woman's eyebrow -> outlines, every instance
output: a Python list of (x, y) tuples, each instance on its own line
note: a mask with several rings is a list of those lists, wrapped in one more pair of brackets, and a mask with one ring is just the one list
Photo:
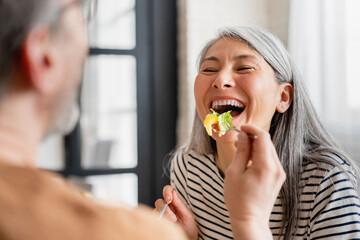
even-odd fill
[(210, 57), (205, 58), (204, 57), (203, 62), (208, 61), (215, 61), (219, 62), (219, 59), (218, 58), (214, 56), (210, 56)]
[[(256, 56), (252, 55), (244, 54), (243, 55), (239, 55), (234, 57), (233, 60), (239, 60), (246, 59), (253, 60), (258, 62), (259, 60)], [(205, 58), (204, 57), (203, 62), (208, 61), (215, 61), (219, 62), (220, 60), (216, 57), (214, 56), (210, 56)]]
[(255, 56), (251, 55), (244, 54), (246, 55), (239, 55), (234, 57), (233, 60), (239, 60), (246, 59), (258, 61), (260, 60)]

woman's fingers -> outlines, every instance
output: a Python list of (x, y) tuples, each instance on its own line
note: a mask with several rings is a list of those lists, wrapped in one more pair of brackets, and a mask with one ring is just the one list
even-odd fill
[(176, 192), (177, 191), (173, 191), (173, 198), (171, 203), (171, 207), (172, 207), (175, 209), (176, 213), (177, 214), (179, 218), (184, 219), (193, 218), (193, 216), (191, 212), (178, 196)]
[[(165, 217), (170, 220), (174, 222), (178, 221), (176, 215), (172, 209), (168, 206), (165, 211), (163, 215), (163, 217)], [(163, 209), (166, 204), (166, 202), (162, 199), (157, 199), (155, 203), (155, 211), (159, 213), (159, 214), (161, 213)]]
[(170, 186), (165, 186), (163, 190), (163, 195), (164, 199), (158, 199), (155, 203), (156, 210), (160, 214), (166, 204), (169, 203), (165, 211), (163, 216), (172, 221), (177, 223), (181, 225), (190, 240), (197, 239), (198, 231), (196, 223), (191, 211), (187, 207), (179, 197), (174, 189)]
[(198, 231), (196, 223), (194, 217), (192, 213), (182, 201), (179, 197), (175, 190), (174, 192), (173, 190), (173, 197), (172, 202), (170, 205), (176, 212), (176, 214), (178, 218), (177, 222), (182, 226), (186, 233), (190, 240), (191, 239), (198, 239)]
[(172, 193), (174, 189), (170, 185), (166, 185), (163, 189), (163, 197), (166, 203), (170, 203), (172, 200)]
[(188, 218), (193, 218), (192, 214), (191, 212), (178, 196), (175, 191), (171, 186), (168, 185), (163, 188), (163, 198), (165, 199), (159, 199), (155, 202), (155, 206), (158, 212), (162, 211), (166, 203), (168, 203), (169, 204), (167, 208), (164, 213), (164, 217), (165, 216), (175, 222), (180, 219), (185, 221), (186, 222)]
[(173, 196), (172, 198), (173, 191), (174, 189), (169, 185), (168, 185), (163, 188), (163, 198), (165, 199), (160, 199), (156, 200), (155, 205), (155, 211), (156, 211), (160, 214), (164, 209), (165, 205), (168, 204), (163, 214), (163, 216), (172, 221), (175, 222), (177, 221), (176, 210), (170, 203), (172, 202)]

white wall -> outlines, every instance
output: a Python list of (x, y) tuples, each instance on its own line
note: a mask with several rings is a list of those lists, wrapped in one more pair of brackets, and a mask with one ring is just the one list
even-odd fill
[(178, 0), (179, 52), (178, 51), (179, 65), (179, 106), (178, 131), (178, 144), (184, 143), (188, 138), (191, 128), (194, 111), (193, 83), (197, 73), (196, 66), (197, 57), (203, 45), (214, 36), (218, 28), (223, 26), (250, 25), (262, 27), (271, 31), (280, 37), (285, 43), (287, 42), (288, 12), (289, 5), (288, 0), (192, 0)]

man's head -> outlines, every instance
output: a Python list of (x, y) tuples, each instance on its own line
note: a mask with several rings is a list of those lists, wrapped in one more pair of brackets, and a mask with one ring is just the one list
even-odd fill
[(86, 25), (81, 9), (84, 0), (0, 0), (0, 102), (14, 94), (30, 94), (35, 104), (35, 110), (44, 116), (44, 135), (57, 131), (64, 133), (71, 130), (77, 118), (78, 107), (76, 101), (84, 62), (88, 51)]

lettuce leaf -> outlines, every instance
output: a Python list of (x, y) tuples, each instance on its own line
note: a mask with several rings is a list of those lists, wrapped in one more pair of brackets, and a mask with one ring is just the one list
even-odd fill
[(232, 122), (231, 110), (224, 113), (220, 114), (219, 119), (219, 126), (221, 134), (222, 135), (223, 135), (228, 131), (234, 129), (234, 125), (233, 127), (231, 120)]

